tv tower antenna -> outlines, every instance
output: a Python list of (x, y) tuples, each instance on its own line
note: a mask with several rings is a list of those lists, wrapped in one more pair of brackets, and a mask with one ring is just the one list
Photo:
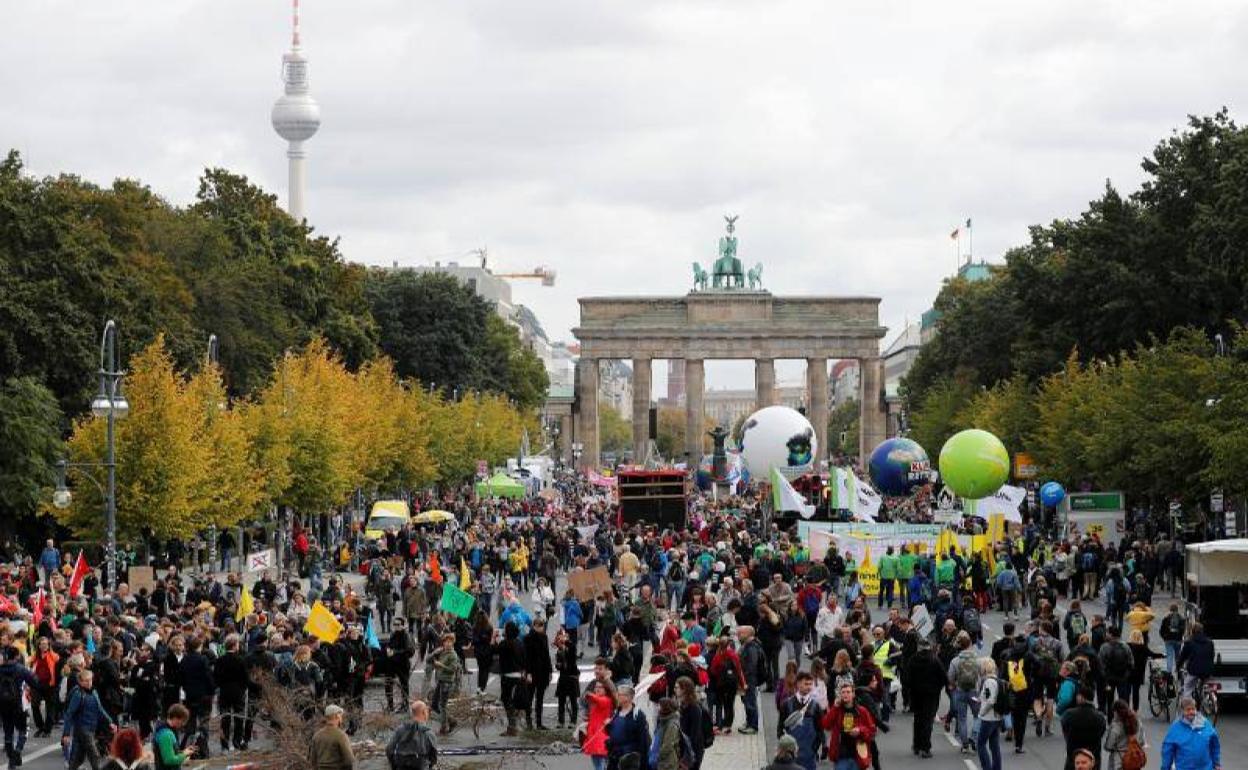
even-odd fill
[(281, 77), (284, 84), (284, 93), (274, 104), (271, 114), (272, 125), (277, 133), (288, 142), (288, 213), (298, 221), (305, 220), (306, 155), (303, 143), (315, 135), (320, 125), (320, 107), (310, 95), (308, 77), (308, 59), (301, 49), (299, 0), (292, 0), (292, 38), (290, 51), (283, 55)]

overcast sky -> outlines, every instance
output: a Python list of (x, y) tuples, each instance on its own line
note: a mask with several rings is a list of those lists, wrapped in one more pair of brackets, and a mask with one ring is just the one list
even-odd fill
[[(950, 230), (972, 216), (975, 257), (993, 261), (1026, 238), (1027, 225), (1078, 214), (1109, 178), (1127, 192), (1140, 183), (1139, 159), (1191, 113), (1207, 114), (1227, 104), (1236, 118), (1248, 68), (1248, 5), (1241, 2), (913, 2), (745, 1), (447, 0), (303, 0), (303, 39), (323, 126), (309, 145), (308, 217), (319, 231), (340, 237), (346, 258), (371, 264), (413, 264), (459, 258), (488, 245), (494, 267), (520, 270), (547, 264), (560, 273), (555, 289), (518, 284), (515, 298), (534, 307), (553, 339), (570, 336), (580, 295), (685, 292), (693, 260), (712, 262), (724, 212), (739, 214), (740, 253), (747, 265), (763, 262), (765, 284), (773, 293), (877, 295), (891, 337), (927, 307), (955, 262)], [(280, 92), (279, 59), (289, 44), (289, 3), (278, 0), (7, 0), (0, 58), (0, 145), (19, 148), (33, 173), (73, 172), (103, 184), (119, 175), (137, 177), (174, 203), (190, 202), (202, 168), (216, 164), (247, 175), (285, 198), (285, 146), (269, 126), (269, 109)], [(749, 367), (720, 366), (708, 372), (708, 385), (745, 384)], [(780, 377), (795, 380), (802, 368), (789, 366)]]

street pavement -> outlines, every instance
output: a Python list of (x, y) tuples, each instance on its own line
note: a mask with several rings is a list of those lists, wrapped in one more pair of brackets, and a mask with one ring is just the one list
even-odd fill
[[(520, 738), (502, 738), (503, 723), (485, 725), (478, 740), (468, 728), (462, 727), (448, 738), (438, 738), (439, 746), (454, 752), (484, 747), (488, 753), (473, 755), (446, 755), (439, 764), (444, 767), (500, 767), (522, 770), (589, 770), (589, 759), (581, 754), (543, 755), (555, 741), (571, 742), (571, 730), (525, 733)], [(897, 712), (892, 719), (891, 731), (878, 737), (882, 769), (904, 766), (913, 770), (978, 770), (978, 758), (959, 754), (956, 738), (937, 725), (933, 733), (933, 758), (924, 760), (911, 754), (912, 716)], [(758, 770), (768, 763), (775, 750), (776, 709), (772, 695), (760, 692), (762, 727), (758, 736), (743, 736), (736, 732), (718, 737), (703, 763), (704, 770)], [(1029, 728), (1024, 755), (1014, 755), (1012, 745), (1003, 743), (1003, 767), (1013, 770), (1062, 770), (1065, 760), (1064, 742), (1055, 724), (1055, 735), (1038, 739)], [(1225, 768), (1248, 767), (1248, 761), (1240, 766), (1236, 758), (1248, 756), (1248, 707), (1234, 701), (1226, 703), (1217, 727), (1222, 743)], [(37, 770), (58, 770), (65, 767), (57, 740), (39, 738), (28, 743), (23, 766)], [(1149, 769), (1160, 768), (1160, 747), (1167, 725), (1153, 718), (1145, 706), (1141, 717), (1148, 743)], [(984, 652), (1001, 635), (1002, 615), (995, 612), (984, 615)], [(545, 698), (543, 722), (553, 728), (557, 720), (553, 682)], [(380, 682), (369, 686), (366, 709), (377, 710), (384, 706), (384, 691)], [(227, 754), (189, 765), (193, 768), (223, 768), (238, 760)], [(417, 665), (412, 678), (412, 695), (418, 694), (424, 678), (423, 665)], [(592, 678), (592, 655), (588, 650), (581, 665), (583, 682)], [(465, 686), (475, 686), (475, 660), (469, 658)], [(1090, 615), (1104, 611), (1098, 602), (1084, 602), (1084, 612)], [(361, 763), (361, 770), (386, 767), (384, 760), (371, 760)], [(486, 691), (498, 695), (499, 682), (497, 675), (491, 677)], [(1159, 592), (1156, 607), (1165, 608), (1169, 598)], [(743, 709), (737, 704), (737, 728), (744, 724)], [(512, 749), (515, 753), (495, 753)]]

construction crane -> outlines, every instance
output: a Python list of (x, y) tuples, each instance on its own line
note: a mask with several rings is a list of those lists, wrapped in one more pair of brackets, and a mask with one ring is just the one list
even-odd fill
[(496, 277), (511, 279), (540, 279), (542, 286), (550, 287), (555, 285), (556, 275), (556, 271), (550, 267), (544, 266), (537, 266), (531, 272), (519, 273), (495, 273)]
[[(513, 273), (491, 273), (497, 277), (508, 279), (540, 279), (542, 286), (551, 287), (555, 285), (556, 271), (548, 266), (537, 266), (531, 272)], [(482, 269), (488, 269), (487, 265), (488, 253), (484, 247), (473, 251), (479, 257)]]

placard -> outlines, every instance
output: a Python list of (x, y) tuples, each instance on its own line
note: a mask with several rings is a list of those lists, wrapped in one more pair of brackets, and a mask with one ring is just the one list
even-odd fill
[(569, 586), (577, 600), (582, 602), (591, 601), (615, 586), (605, 566), (599, 566), (589, 570), (580, 570), (569, 573), (567, 580)]
[(130, 590), (131, 595), (137, 596), (141, 588), (146, 588), (149, 594), (152, 592), (159, 581), (155, 575), (155, 568), (150, 566), (136, 565), (129, 568), (127, 584)]
[(270, 549), (246, 555), (246, 572), (254, 572), (273, 569), (275, 564), (275, 552)]

